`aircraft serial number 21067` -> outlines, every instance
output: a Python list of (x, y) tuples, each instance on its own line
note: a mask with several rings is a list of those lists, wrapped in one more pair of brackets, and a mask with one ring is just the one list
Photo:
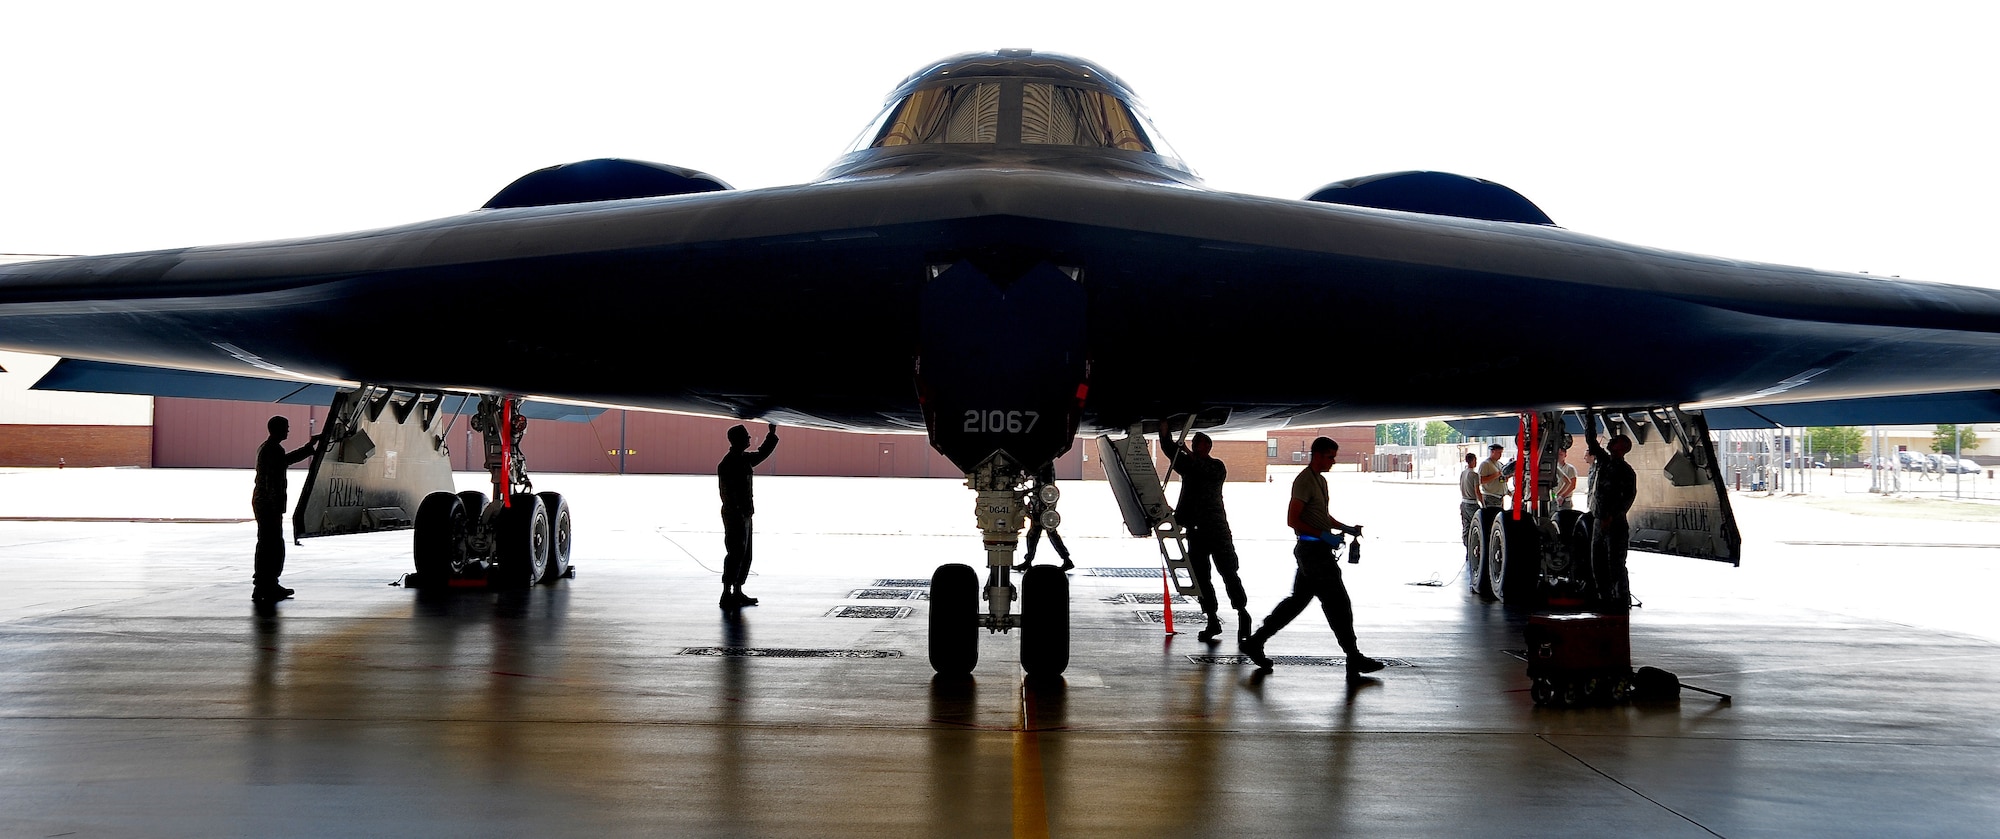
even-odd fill
[(963, 430), (967, 433), (1032, 433), (1039, 418), (1039, 411), (990, 411), (966, 410)]

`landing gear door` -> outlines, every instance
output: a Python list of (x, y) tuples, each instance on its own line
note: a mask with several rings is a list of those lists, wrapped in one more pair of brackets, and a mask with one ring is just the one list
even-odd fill
[(444, 446), (443, 428), (448, 417), (440, 411), (441, 400), (436, 394), (416, 395), (392, 392), (377, 387), (338, 393), (332, 403), (323, 441), (315, 452), (294, 512), (294, 532), (298, 538), (412, 528), (418, 507), (429, 492), (454, 490), (449, 454)]
[(921, 294), (918, 387), (932, 446), (969, 475), (998, 450), (1031, 471), (1065, 453), (1074, 439), (1087, 386), (1086, 292), (1072, 273), (1046, 263), (1010, 266), (1003, 259), (992, 274), (968, 260), (938, 267)]
[(1701, 414), (1669, 408), (1605, 413), (1602, 418), (1612, 434), (1626, 433), (1634, 443), (1626, 458), (1637, 474), (1637, 497), (1628, 517), (1631, 550), (1715, 560), (1740, 566), (1741, 539), (1712, 447), (1708, 428)]

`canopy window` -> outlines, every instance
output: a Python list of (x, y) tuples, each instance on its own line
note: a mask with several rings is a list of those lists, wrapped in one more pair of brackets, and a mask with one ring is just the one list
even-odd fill
[(1133, 113), (1116, 97), (1102, 92), (1050, 84), (1028, 83), (1022, 89), (1022, 143), (1109, 148), (1142, 152), (1155, 152), (1154, 148)]
[(993, 83), (979, 83), (929, 88), (914, 92), (899, 104), (870, 146), (876, 148), (906, 145), (944, 143), (996, 143), (999, 109), (1000, 85)]

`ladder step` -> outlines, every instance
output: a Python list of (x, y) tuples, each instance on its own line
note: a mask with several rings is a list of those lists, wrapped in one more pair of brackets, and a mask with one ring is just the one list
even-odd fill
[(1195, 576), (1191, 561), (1186, 554), (1183, 540), (1176, 527), (1173, 532), (1162, 531), (1156, 534), (1161, 554), (1169, 571), (1169, 577), (1174, 588), (1181, 594), (1200, 598), (1203, 592), (1201, 584)]
[(1173, 588), (1183, 595), (1201, 597), (1203, 589), (1187, 556), (1183, 531), (1175, 520), (1172, 508), (1166, 498), (1165, 488), (1160, 481), (1151, 449), (1145, 436), (1135, 431), (1121, 439), (1109, 441), (1115, 449), (1121, 465), (1137, 493), (1139, 505), (1155, 536)]

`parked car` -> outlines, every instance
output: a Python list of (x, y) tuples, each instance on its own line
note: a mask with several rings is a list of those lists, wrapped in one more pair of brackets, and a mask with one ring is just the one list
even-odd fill
[(1931, 463), (1932, 470), (1945, 474), (1976, 474), (1981, 470), (1977, 465), (1968, 460), (1962, 460), (1947, 454), (1927, 454), (1922, 456)]
[(1860, 462), (1862, 466), (1884, 469), (1899, 469), (1907, 471), (1931, 471), (1932, 467), (1931, 462), (1918, 453), (1903, 451), (1877, 458), (1862, 458)]
[(1787, 459), (1783, 464), (1784, 468), (1795, 468), (1795, 466), (1802, 464), (1807, 467), (1812, 468), (1828, 468), (1827, 461), (1815, 459), (1809, 462), (1803, 461), (1799, 461), (1795, 464), (1793, 460)]

